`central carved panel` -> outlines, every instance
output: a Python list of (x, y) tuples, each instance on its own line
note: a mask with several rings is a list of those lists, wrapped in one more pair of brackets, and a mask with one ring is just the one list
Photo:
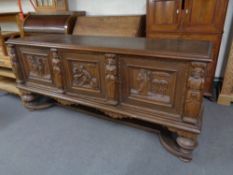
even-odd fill
[(92, 89), (96, 90), (99, 89), (99, 80), (97, 77), (98, 72), (97, 71), (97, 65), (94, 63), (90, 63), (78, 62), (80, 63), (74, 62), (76, 63), (72, 63), (72, 70), (73, 82), (73, 86), (76, 86), (84, 88)]
[(170, 103), (171, 101), (171, 88), (174, 87), (174, 76), (172, 72), (165, 72), (153, 70), (144, 69), (140, 69), (132, 68), (131, 71), (132, 79), (131, 77), (130, 90), (131, 96), (138, 96), (142, 98), (145, 98), (165, 103)]
[(25, 54), (25, 57), (27, 61), (29, 70), (29, 77), (33, 77), (41, 79), (49, 80), (51, 79), (51, 75), (50, 73), (48, 60), (46, 56), (37, 55), (29, 54)]

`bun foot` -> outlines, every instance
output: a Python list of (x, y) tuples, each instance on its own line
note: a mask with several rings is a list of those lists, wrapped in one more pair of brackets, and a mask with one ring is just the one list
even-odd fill
[(174, 134), (168, 131), (161, 131), (160, 134), (160, 141), (166, 150), (178, 158), (182, 161), (187, 163), (191, 161), (192, 159), (192, 152), (196, 146), (197, 145), (196, 142), (191, 139), (179, 136), (177, 136)]
[(38, 110), (46, 109), (52, 107), (54, 104), (53, 100), (47, 97), (42, 96), (35, 94), (33, 94), (29, 92), (23, 92), (21, 97), (22, 101), (22, 102), (25, 107), (26, 108), (31, 111)]

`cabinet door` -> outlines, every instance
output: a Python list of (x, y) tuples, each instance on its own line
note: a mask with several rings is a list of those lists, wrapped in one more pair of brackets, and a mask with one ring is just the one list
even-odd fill
[(53, 79), (53, 73), (52, 64), (50, 56), (50, 50), (46, 48), (28, 47), (22, 47), (19, 49), (20, 57), (20, 61), (23, 66), (24, 77), (27, 84), (29, 83), (36, 84), (36, 86), (43, 86), (43, 85), (52, 87), (54, 86)]
[(89, 97), (89, 99), (98, 99), (100, 100), (105, 98), (105, 94), (104, 77), (104, 56), (100, 54), (86, 53), (75, 52), (67, 51), (62, 51), (61, 54), (63, 59), (65, 76), (66, 77), (65, 84), (65, 90), (67, 94), (74, 96), (78, 96)]
[(181, 12), (181, 5), (180, 0), (148, 0), (147, 19), (147, 25), (148, 33), (156, 31), (169, 32), (173, 32), (178, 31)]
[(193, 32), (212, 33), (221, 33), (222, 31), (225, 17), (227, 5), (228, 0), (185, 0), (185, 7), (184, 12), (185, 16), (183, 30), (186, 32)]
[(121, 105), (132, 111), (137, 112), (151, 113), (151, 115), (156, 115), (163, 116), (162, 111), (166, 113), (169, 118), (177, 119), (181, 117), (184, 100), (184, 93), (186, 90), (186, 83), (188, 70), (188, 66), (185, 62), (166, 61), (159, 59), (153, 60), (148, 58), (125, 57), (121, 57), (120, 62), (121, 68), (120, 68), (122, 85), (121, 100)]

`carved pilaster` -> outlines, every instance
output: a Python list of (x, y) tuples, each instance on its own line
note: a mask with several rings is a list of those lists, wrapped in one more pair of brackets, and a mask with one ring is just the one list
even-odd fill
[(16, 78), (16, 82), (20, 84), (24, 83), (23, 77), (20, 67), (19, 62), (17, 58), (16, 51), (16, 49), (14, 45), (8, 45), (8, 46), (10, 50), (10, 55), (12, 66), (13, 71), (15, 74)]
[(52, 57), (52, 63), (53, 71), (54, 79), (54, 83), (57, 88), (61, 90), (62, 94), (64, 91), (63, 82), (62, 78), (61, 63), (60, 57), (59, 57), (57, 49), (51, 49)]
[(205, 63), (193, 62), (192, 64), (191, 62), (191, 67), (187, 85), (187, 92), (186, 96), (184, 112), (184, 116), (183, 120), (188, 123), (195, 124), (197, 124), (198, 120), (201, 114), (202, 106), (203, 93), (205, 77), (205, 73), (206, 65)]
[(118, 89), (118, 76), (117, 78), (118, 73), (118, 69), (117, 64), (118, 66), (118, 60), (116, 56), (117, 55), (111, 54), (106, 54), (105, 57), (105, 72), (106, 90), (106, 98), (108, 103), (114, 105), (118, 104), (118, 98), (119, 94)]

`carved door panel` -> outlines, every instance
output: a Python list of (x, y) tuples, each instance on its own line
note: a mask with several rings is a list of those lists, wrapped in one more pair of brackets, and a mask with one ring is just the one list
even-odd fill
[(24, 69), (24, 77), (26, 81), (26, 82), (30, 82), (42, 85), (45, 84), (46, 86), (48, 85), (53, 86), (52, 69), (52, 65), (50, 57), (50, 49), (32, 48), (21, 47), (20, 50), (21, 59), (20, 61), (22, 62)]
[(87, 96), (90, 98), (105, 98), (105, 94), (104, 77), (104, 55), (88, 53), (73, 53), (69, 51), (64, 51), (61, 53), (62, 55), (65, 71), (65, 78), (66, 76), (65, 85), (65, 91), (69, 94), (75, 96)]
[(148, 30), (151, 32), (156, 31), (165, 32), (174, 32), (178, 31), (181, 17), (181, 1), (179, 0), (148, 0), (147, 21), (148, 26)]
[(171, 117), (176, 118), (180, 118), (182, 113), (182, 108), (184, 100), (183, 92), (185, 91), (187, 75), (188, 71), (188, 64), (181, 62), (166, 61), (158, 60), (154, 60), (143, 58), (131, 58), (121, 58), (120, 61), (121, 68), (120, 68), (122, 83), (121, 105), (130, 107), (137, 106), (137, 107), (134, 111), (138, 110), (141, 111), (151, 111), (155, 114), (161, 111), (165, 111), (171, 114)]
[(214, 33), (222, 33), (223, 24), (228, 0), (185, 0), (185, 20), (183, 28), (184, 31), (191, 32), (195, 32)]

